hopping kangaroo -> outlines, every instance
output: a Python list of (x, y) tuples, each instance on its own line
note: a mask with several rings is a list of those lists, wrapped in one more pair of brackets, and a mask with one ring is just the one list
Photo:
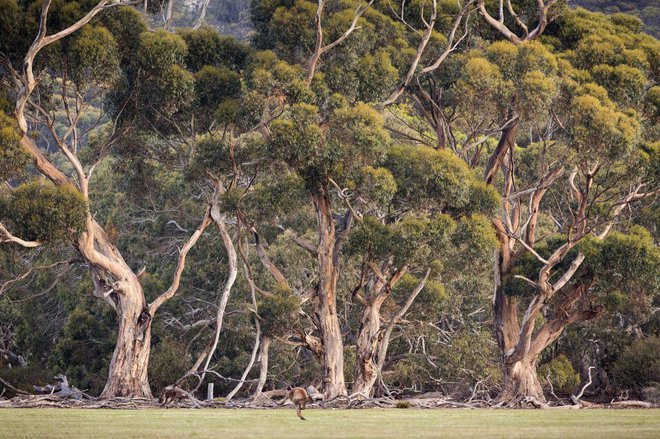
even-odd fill
[(312, 398), (304, 388), (300, 387), (292, 387), (287, 387), (288, 392), (286, 396), (280, 403), (281, 406), (288, 401), (291, 401), (294, 405), (296, 409), (296, 414), (301, 420), (305, 420), (301, 413), (301, 410), (304, 410), (307, 402), (312, 402)]

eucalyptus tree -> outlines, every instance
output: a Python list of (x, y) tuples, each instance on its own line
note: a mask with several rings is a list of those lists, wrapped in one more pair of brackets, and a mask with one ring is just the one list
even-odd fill
[[(350, 248), (361, 260), (361, 280), (352, 293), (363, 308), (360, 331), (357, 340), (357, 356), (356, 376), (352, 392), (369, 397), (385, 363), (391, 336), (395, 328), (410, 309), (420, 293), (425, 288), (430, 299), (425, 302), (432, 320), (433, 296), (441, 296), (445, 291), (442, 283), (443, 267), (449, 257), (460, 257), (451, 250), (462, 246), (457, 242), (489, 254), (495, 241), (484, 214), (492, 214), (498, 204), (497, 192), (483, 184), (464, 162), (446, 151), (438, 151), (426, 146), (403, 145), (389, 148), (383, 168), (369, 172), (365, 192), (381, 192), (380, 196), (372, 195), (375, 199), (383, 200), (376, 210), (382, 212), (378, 217), (370, 216), (360, 220), (357, 229), (350, 238)], [(401, 281), (410, 289), (401, 304), (394, 304), (392, 294)], [(387, 300), (389, 317), (383, 317), (381, 309)], [(482, 244), (490, 241), (491, 246)], [(364, 200), (366, 194), (359, 197)]]
[[(135, 79), (137, 60), (153, 62), (153, 68), (160, 68), (164, 62), (168, 74), (153, 82), (153, 87), (165, 92), (159, 95), (162, 112), (174, 107), (181, 88), (170, 88), (172, 81), (182, 77), (177, 57), (160, 60), (158, 48), (151, 43), (154, 37), (143, 32), (138, 42), (131, 39), (147, 29), (137, 11), (124, 7), (125, 3), (104, 1), (65, 13), (65, 5), (45, 1), (41, 6), (21, 8), (17, 3), (9, 4), (17, 20), (6, 25), (22, 27), (35, 36), (34, 42), (13, 44), (3, 41), (4, 57), (3, 76), (15, 105), (12, 115), (15, 125), (3, 129), (17, 129), (19, 147), (32, 161), (37, 172), (52, 183), (19, 187), (11, 196), (12, 204), (9, 215), (15, 215), (14, 222), (18, 228), (32, 227), (27, 236), (31, 236), (35, 245), (48, 238), (42, 233), (50, 233), (44, 218), (61, 208), (68, 213), (57, 215), (65, 221), (55, 226), (70, 233), (70, 241), (89, 266), (94, 284), (93, 294), (116, 310), (118, 324), (117, 342), (109, 370), (109, 377), (102, 396), (151, 397), (147, 371), (151, 340), (151, 322), (157, 310), (177, 292), (184, 269), (187, 255), (211, 221), (210, 207), (206, 211), (196, 230), (181, 247), (171, 285), (151, 302), (147, 302), (140, 280), (141, 272), (131, 268), (90, 209), (90, 189), (95, 163), (122, 135), (112, 123), (96, 150), (100, 153), (87, 164), (80, 153), (92, 129), (107, 118), (105, 112), (93, 119), (91, 126), (82, 126), (91, 104), (90, 99), (103, 100), (116, 89), (123, 71), (125, 78)], [(64, 162), (49, 157), (49, 142), (53, 142)], [(32, 224), (20, 216), (28, 214), (38, 223)], [(21, 202), (22, 194), (30, 194), (29, 203)], [(102, 11), (115, 12), (104, 21)], [(44, 136), (44, 141), (34, 141), (37, 132)], [(125, 44), (119, 45), (114, 38), (126, 38)], [(3, 35), (12, 35), (12, 29), (3, 30)], [(64, 124), (61, 132), (55, 122)], [(25, 243), (12, 238), (12, 242)]]
[[(530, 396), (544, 401), (541, 387), (536, 376), (535, 365), (540, 353), (561, 335), (566, 325), (599, 315), (598, 291), (591, 282), (598, 282), (598, 278), (582, 278), (580, 267), (588, 254), (572, 251), (586, 240), (606, 238), (619, 216), (633, 206), (656, 194), (658, 180), (646, 167), (655, 160), (645, 145), (653, 131), (642, 128), (646, 118), (642, 111), (643, 92), (637, 94), (637, 112), (626, 107), (633, 101), (623, 101), (619, 98), (623, 84), (613, 86), (599, 78), (598, 73), (613, 68), (600, 64), (592, 68), (597, 84), (582, 76), (564, 58), (558, 61), (561, 73), (554, 80), (550, 71), (544, 77), (531, 72), (522, 78), (528, 81), (535, 75), (534, 82), (519, 88), (535, 90), (544, 94), (547, 100), (537, 100), (532, 113), (524, 118), (537, 125), (530, 130), (540, 143), (531, 145), (516, 156), (516, 149), (510, 149), (502, 164), (504, 207), (503, 219), (494, 221), (501, 244), (499, 255), (500, 269), (495, 271), (499, 286), (495, 296), (496, 333), (504, 359), (505, 381), (504, 400)], [(512, 282), (528, 282), (536, 291), (522, 320), (518, 323), (519, 297), (508, 289)], [(530, 253), (542, 264), (530, 279), (517, 272), (518, 259)], [(487, 182), (498, 162), (496, 149), (486, 166), (485, 178)], [(542, 236), (538, 229), (543, 217), (556, 221)], [(535, 320), (543, 309), (547, 321), (535, 332)], [(513, 62), (493, 59), (503, 72)], [(559, 209), (543, 203), (549, 191)], [(580, 55), (569, 56), (568, 60), (580, 67)], [(629, 84), (646, 82), (631, 73)], [(618, 69), (624, 68), (622, 61), (606, 60)], [(544, 256), (537, 250), (545, 245), (548, 249)], [(653, 75), (650, 68), (645, 74), (639, 69), (639, 76)], [(629, 44), (634, 44), (636, 36), (628, 35)], [(527, 167), (532, 162), (536, 169), (532, 174)], [(525, 181), (528, 190), (516, 186)], [(530, 201), (524, 206), (522, 200), (527, 195)], [(637, 57), (644, 59), (646, 54), (637, 52)], [(537, 61), (530, 65), (551, 65)], [(645, 262), (653, 265), (652, 257)], [(518, 99), (521, 108), (525, 100)], [(566, 183), (560, 185), (562, 175)]]
[[(495, 277), (497, 287), (494, 296), (495, 329), (503, 360), (505, 387), (501, 398), (515, 402), (527, 397), (545, 401), (535, 369), (540, 353), (561, 335), (566, 325), (600, 315), (594, 277), (585, 282), (580, 268), (588, 255), (575, 250), (586, 240), (605, 238), (620, 216), (634, 206), (654, 197), (657, 190), (657, 177), (647, 170), (657, 152), (647, 146), (656, 136), (645, 110), (644, 84), (654, 77), (652, 64), (654, 45), (645, 40), (644, 51), (630, 52), (640, 38), (622, 28), (603, 21), (601, 29), (617, 29), (624, 38), (618, 41), (631, 63), (643, 68), (629, 66), (612, 51), (609, 59), (597, 60), (586, 54), (587, 40), (602, 41), (599, 32), (584, 35), (576, 41), (562, 35), (571, 35), (570, 28), (555, 27), (547, 39), (557, 49), (576, 48), (560, 58), (550, 52), (550, 47), (536, 42), (521, 43), (495, 42), (487, 48), (483, 57), (467, 56), (465, 68), (452, 87), (465, 98), (456, 104), (471, 117), (478, 116), (468, 126), (488, 126), (488, 113), (476, 114), (475, 107), (487, 108), (495, 114), (508, 102), (505, 108), (517, 117), (516, 125), (525, 127), (526, 135), (505, 129), (485, 164), (484, 180), (501, 189), (503, 213), (492, 220), (500, 241)], [(518, 294), (512, 285), (523, 281), (535, 291), (521, 320), (518, 308), (527, 296)], [(489, 151), (487, 141), (477, 146), (466, 159), (477, 167), (481, 150)], [(534, 257), (538, 264), (533, 275), (521, 273), (524, 258)], [(625, 83), (618, 79), (614, 71), (630, 69)], [(546, 317), (545, 324), (534, 330), (541, 312)], [(520, 140), (528, 144), (524, 149), (517, 146)], [(578, 18), (567, 13), (566, 22)], [(592, 75), (582, 75), (584, 68), (590, 69)], [(484, 94), (495, 98), (484, 102)]]
[(378, 162), (384, 153), (389, 137), (383, 127), (383, 122), (379, 114), (366, 105), (350, 108), (340, 101), (336, 109), (327, 115), (320, 113), (318, 107), (308, 104), (297, 104), (291, 107), (288, 117), (276, 120), (271, 126), (270, 147), (275, 157), (283, 161), (304, 180), (317, 220), (318, 241), (316, 245), (300, 241), (317, 261), (318, 283), (315, 301), (315, 313), (323, 350), (323, 377), (326, 396), (331, 397), (346, 394), (343, 366), (343, 342), (337, 312), (337, 280), (340, 273), (339, 265), (342, 248), (353, 225), (353, 215), (350, 209), (346, 210), (337, 228), (332, 206), (330, 189), (333, 181), (342, 184), (342, 180), (352, 178), (370, 163)]
[[(488, 45), (474, 38), (467, 40), (466, 48), (473, 44), (481, 48), (452, 54), (436, 71), (418, 74), (418, 87), (408, 95), (425, 121), (433, 128), (431, 137), (425, 127), (408, 123), (399, 134), (442, 148), (448, 146), (472, 167), (483, 170), (484, 182), (497, 188), (502, 197), (502, 213), (491, 217), (500, 241), (495, 272), (494, 316), (496, 337), (502, 354), (505, 383), (502, 399), (515, 402), (527, 397), (545, 400), (534, 369), (540, 353), (560, 335), (567, 324), (597, 316), (586, 304), (593, 290), (575, 278), (585, 256), (574, 251), (581, 241), (594, 235), (604, 238), (625, 211), (653, 199), (657, 190), (657, 177), (648, 169), (657, 153), (652, 145), (657, 136), (650, 107), (657, 70), (657, 40), (636, 33), (639, 28), (624, 20), (565, 9), (557, 2), (537, 2), (538, 10), (523, 15), (538, 21), (534, 30), (515, 13), (523, 4), (500, 2), (500, 20), (491, 17), (488, 2), (477, 2), (477, 8), (487, 25), (482, 34), (492, 42)], [(523, 299), (507, 287), (512, 278), (537, 288), (537, 295), (531, 300), (521, 326), (518, 308)], [(517, 272), (523, 258), (533, 257), (544, 266), (528, 277)], [(556, 318), (534, 332), (539, 313)], [(523, 31), (522, 38), (511, 31), (513, 25)], [(556, 309), (567, 312), (563, 321)], [(538, 247), (553, 250), (542, 255)], [(505, 18), (505, 5), (511, 18)]]

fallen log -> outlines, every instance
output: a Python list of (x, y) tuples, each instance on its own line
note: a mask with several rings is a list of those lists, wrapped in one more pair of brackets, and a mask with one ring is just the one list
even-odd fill
[(75, 387), (69, 385), (67, 377), (62, 374), (58, 374), (54, 379), (60, 382), (56, 384), (48, 384), (42, 387), (38, 386), (33, 386), (36, 393), (50, 395), (64, 399), (69, 398), (80, 400), (84, 398), (85, 394), (80, 390)]

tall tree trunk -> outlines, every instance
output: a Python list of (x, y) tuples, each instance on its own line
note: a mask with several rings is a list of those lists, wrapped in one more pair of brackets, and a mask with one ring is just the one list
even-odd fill
[(378, 350), (380, 343), (380, 311), (383, 300), (377, 297), (377, 301), (370, 303), (363, 313), (361, 325), (357, 343), (356, 362), (356, 378), (352, 390), (352, 394), (360, 394), (366, 397), (371, 397), (373, 391), (373, 387), (377, 379), (379, 371), (377, 366)]
[(515, 403), (525, 398), (533, 398), (542, 403), (546, 402), (541, 384), (537, 376), (536, 367), (537, 358), (526, 357), (519, 361), (509, 364), (505, 364), (504, 371), (504, 388), (499, 397), (500, 400), (511, 403)]
[(148, 366), (151, 343), (151, 317), (146, 308), (143, 292), (137, 277), (133, 275), (128, 280), (130, 287), (117, 296), (117, 304), (118, 332), (116, 345), (109, 368), (109, 376), (101, 396), (103, 398), (121, 397), (138, 398), (153, 398), (148, 380)]
[(138, 277), (124, 260), (117, 248), (110, 242), (105, 232), (88, 211), (86, 231), (79, 236), (77, 248), (90, 266), (95, 288), (92, 295), (111, 305), (116, 312), (118, 323), (117, 341), (109, 368), (109, 377), (101, 396), (105, 398), (118, 397), (153, 398), (148, 381), (148, 365), (150, 350), (152, 315), (156, 308), (150, 310)]
[(323, 347), (323, 361), (322, 368), (325, 398), (329, 399), (347, 394), (344, 377), (344, 370), (343, 343), (336, 306), (336, 290), (338, 274), (337, 257), (335, 250), (336, 239), (335, 226), (330, 203), (328, 188), (324, 184), (313, 195), (313, 201), (317, 214), (319, 236), (318, 255), (319, 282), (317, 292), (316, 311)]
[(256, 389), (254, 393), (254, 398), (258, 397), (262, 392), (267, 379), (269, 356), (269, 350), (271, 342), (271, 338), (265, 335), (261, 338), (260, 349), (260, 353), (259, 357), (260, 367), (260, 373), (259, 378)]
[[(500, 281), (496, 283), (494, 297), (494, 327), (496, 338), (500, 351), (503, 356), (508, 352), (515, 347), (518, 342), (520, 327), (518, 319), (518, 299), (513, 296), (508, 296), (504, 291), (503, 286)], [(496, 267), (496, 277), (499, 277), (503, 274), (498, 270), (502, 267)]]

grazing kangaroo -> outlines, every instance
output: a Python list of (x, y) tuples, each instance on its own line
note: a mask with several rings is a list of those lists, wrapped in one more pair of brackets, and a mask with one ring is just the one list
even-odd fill
[(292, 387), (290, 386), (287, 388), (288, 392), (286, 396), (280, 403), (281, 406), (288, 401), (292, 402), (296, 408), (296, 414), (301, 420), (305, 420), (301, 413), (301, 410), (304, 410), (307, 402), (312, 402), (312, 399), (308, 392), (302, 387)]

